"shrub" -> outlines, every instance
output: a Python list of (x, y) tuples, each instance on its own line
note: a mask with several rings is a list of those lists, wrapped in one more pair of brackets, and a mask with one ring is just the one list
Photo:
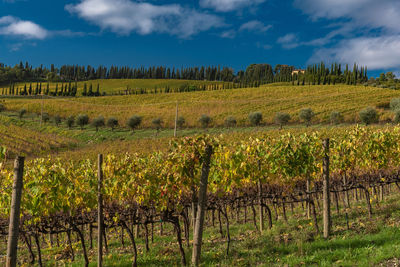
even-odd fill
[(211, 117), (207, 115), (203, 114), (199, 119), (199, 121), (201, 125), (203, 128), (207, 128), (211, 122)]
[(76, 124), (81, 127), (81, 130), (83, 130), (84, 126), (85, 126), (89, 123), (89, 119), (88, 115), (84, 114), (80, 114), (76, 119)]
[(103, 116), (100, 116), (96, 118), (92, 121), (92, 126), (96, 128), (96, 132), (98, 131), (99, 127), (101, 127), (105, 126), (105, 120)]
[(112, 131), (119, 125), (119, 123), (117, 119), (113, 117), (112, 117), (108, 119), (107, 122), (107, 126), (110, 127)]
[(27, 112), (26, 109), (21, 109), (18, 111), (18, 115), (21, 120), (26, 113)]
[(61, 117), (58, 115), (57, 114), (54, 118), (54, 121), (57, 127), (61, 122)]
[(337, 124), (335, 125), (342, 123), (344, 119), (343, 115), (339, 112), (337, 111), (333, 111), (330, 116), (330, 120), (332, 124)]
[(261, 124), (262, 118), (262, 113), (260, 112), (254, 112), (249, 114), (249, 119), (250, 123), (254, 126), (257, 126)]
[(315, 115), (311, 108), (305, 108), (300, 111), (299, 116), (300, 120), (301, 120), (305, 123), (307, 127), (310, 126), (312, 120)]
[(230, 116), (226, 118), (225, 121), (225, 125), (228, 127), (235, 127), (237, 125), (237, 121), (235, 117), (231, 116)]
[(180, 116), (179, 118), (178, 116), (177, 123), (177, 127), (182, 128), (186, 122), (184, 117)]
[(400, 122), (400, 109), (397, 109), (395, 112), (394, 122), (397, 124), (399, 124)]
[(42, 121), (45, 123), (47, 123), (50, 119), (50, 117), (48, 113), (43, 113), (41, 117)]
[(379, 116), (375, 108), (371, 107), (367, 107), (367, 108), (361, 111), (360, 112), (359, 114), (361, 121), (367, 125), (374, 123), (377, 123), (379, 120)]
[(394, 98), (392, 99), (391, 99), (390, 103), (390, 107), (392, 110), (396, 110), (396, 109), (400, 108), (400, 98)]
[(75, 120), (74, 116), (69, 116), (66, 121), (67, 126), (70, 130), (72, 128), (75, 122)]
[(158, 132), (161, 128), (162, 126), (162, 122), (163, 123), (161, 118), (157, 118), (153, 120), (152, 123)]
[(5, 106), (2, 104), (0, 104), (0, 112), (2, 112), (6, 110)]
[(290, 121), (291, 117), (288, 113), (287, 113), (280, 112), (276, 113), (275, 117), (275, 121), (280, 127), (281, 130), (284, 124), (285, 125)]
[(138, 116), (139, 115), (135, 115), (128, 119), (127, 125), (132, 131), (133, 133), (135, 129), (140, 125), (142, 121), (142, 117)]

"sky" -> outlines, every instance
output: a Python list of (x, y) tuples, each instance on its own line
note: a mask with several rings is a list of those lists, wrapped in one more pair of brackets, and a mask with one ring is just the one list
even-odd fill
[(236, 72), (252, 63), (287, 64), (299, 68), (303, 68), (310, 64), (322, 61), (364, 65), (368, 67), (370, 73), (375, 74), (385, 71), (392, 71), (400, 76), (400, 0), (394, 0), (171, 0), (73, 0), (69, 1), (53, 0), (0, 0), (0, 62), (10, 66), (26, 60), (35, 66), (54, 64), (58, 66), (65, 64), (120, 66), (130, 66), (134, 67), (158, 65), (179, 67), (184, 66), (217, 65), (233, 67)]

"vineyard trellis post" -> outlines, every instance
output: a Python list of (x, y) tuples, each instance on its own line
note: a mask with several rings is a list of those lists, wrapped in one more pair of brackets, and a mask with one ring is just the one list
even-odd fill
[(329, 173), (329, 139), (325, 139), (323, 142), (324, 153), (323, 164), (323, 234), (324, 238), (328, 238), (330, 234), (331, 228), (331, 224), (330, 203), (330, 194)]
[(174, 133), (174, 137), (177, 137), (177, 128), (178, 112), (178, 101), (176, 101), (176, 109), (175, 120)]
[(103, 155), (99, 153), (98, 158), (98, 216), (97, 220), (98, 226), (98, 267), (102, 267), (103, 244), (103, 226), (104, 228), (103, 219), (103, 202), (102, 193), (103, 173), (102, 169), (103, 161)]
[(13, 185), (11, 206), (9, 228), (9, 233), (7, 249), (7, 256), (6, 267), (15, 267), (17, 264), (18, 234), (19, 235), (20, 210), (22, 194), (23, 183), (23, 179), (24, 163), (25, 158), (19, 156), (15, 159), (14, 168), (14, 178)]
[(211, 156), (213, 152), (213, 149), (211, 145), (208, 145), (206, 148), (205, 158), (203, 163), (200, 183), (198, 203), (197, 214), (195, 222), (194, 234), (193, 241), (192, 266), (198, 266), (200, 258), (201, 252), (202, 239), (205, 213), (207, 197), (208, 176), (209, 176)]
[(43, 98), (43, 93), (41, 96), (41, 113), (40, 122), (40, 126), (42, 126), (43, 116), (43, 105), (44, 107)]

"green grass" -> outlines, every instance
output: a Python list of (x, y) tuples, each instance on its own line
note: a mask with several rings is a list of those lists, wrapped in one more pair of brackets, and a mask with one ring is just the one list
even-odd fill
[[(374, 212), (373, 218), (369, 220), (364, 201), (352, 202), (352, 208), (349, 212), (349, 229), (347, 229), (345, 217), (342, 208), (340, 216), (332, 209), (333, 219), (333, 230), (332, 237), (326, 240), (314, 233), (314, 229), (310, 224), (311, 220), (307, 219), (301, 214), (301, 210), (295, 209), (295, 215), (288, 214), (290, 219), (287, 223), (280, 217), (274, 224), (273, 228), (265, 231), (261, 236), (250, 221), (246, 224), (238, 223), (231, 219), (230, 233), (232, 239), (230, 253), (226, 257), (226, 238), (221, 237), (217, 227), (206, 227), (202, 252), (202, 266), (377, 266), (392, 259), (400, 258), (400, 197), (397, 192), (378, 204), (373, 206)], [(150, 240), (150, 252), (145, 252), (144, 236), (137, 239), (139, 266), (180, 266), (180, 259), (176, 238), (170, 225), (165, 225), (165, 234), (159, 237), (157, 224), (155, 227), (154, 244)], [(110, 239), (109, 246), (109, 252), (104, 256), (105, 266), (131, 266), (132, 249), (126, 236), (124, 249), (118, 239), (119, 235), (112, 230), (108, 235)], [(51, 266), (56, 264), (55, 259), (61, 257), (65, 245), (60, 248), (47, 248), (43, 250), (45, 263)], [(74, 245), (77, 255), (76, 260), (72, 263), (67, 260), (57, 260), (57, 266), (83, 266), (83, 260), (80, 250), (80, 243), (75, 241)], [(89, 253), (91, 266), (96, 266), (96, 246)], [(22, 246), (20, 253), (25, 262), (28, 256), (26, 249)], [(191, 249), (185, 246), (186, 259), (190, 262)], [(0, 245), (0, 254), (6, 249)]]

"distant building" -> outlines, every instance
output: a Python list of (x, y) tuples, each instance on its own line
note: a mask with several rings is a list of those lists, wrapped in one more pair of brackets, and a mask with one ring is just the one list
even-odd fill
[(292, 71), (292, 76), (296, 74), (297, 76), (299, 73), (304, 74), (305, 72), (305, 70), (301, 69), (296, 69)]

